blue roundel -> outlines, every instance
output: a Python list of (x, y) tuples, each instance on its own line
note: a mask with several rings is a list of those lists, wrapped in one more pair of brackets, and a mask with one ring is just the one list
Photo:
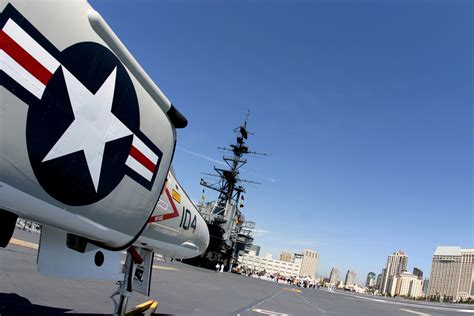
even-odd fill
[(70, 46), (59, 54), (58, 59), (61, 64), (48, 83), (42, 98), (29, 106), (27, 121), (26, 138), (29, 157), (35, 175), (40, 184), (52, 197), (66, 204), (80, 206), (94, 203), (102, 199), (115, 189), (126, 173), (126, 162), (130, 154), (134, 134), (139, 133), (139, 107), (134, 86), (126, 70), (117, 57), (107, 48), (99, 44), (91, 42), (83, 42)]

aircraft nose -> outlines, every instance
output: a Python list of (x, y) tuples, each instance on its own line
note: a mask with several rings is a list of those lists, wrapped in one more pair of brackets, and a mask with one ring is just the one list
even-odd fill
[(195, 244), (198, 248), (197, 250), (200, 254), (204, 252), (207, 248), (209, 244), (210, 237), (208, 228), (206, 223), (203, 218), (199, 215), (198, 217), (197, 215), (197, 222), (195, 234)]

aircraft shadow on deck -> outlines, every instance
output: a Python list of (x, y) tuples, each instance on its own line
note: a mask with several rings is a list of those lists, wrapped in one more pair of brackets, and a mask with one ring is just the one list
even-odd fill
[[(14, 293), (0, 293), (0, 316), (16, 316), (20, 315), (43, 316), (73, 315), (76, 316), (107, 316), (113, 314), (80, 313), (71, 313), (72, 309), (67, 309), (55, 307), (33, 304), (26, 298)], [(173, 314), (162, 314), (156, 313), (152, 315), (168, 316)]]

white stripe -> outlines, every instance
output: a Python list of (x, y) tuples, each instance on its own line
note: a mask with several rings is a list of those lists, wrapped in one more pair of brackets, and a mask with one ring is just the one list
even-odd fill
[(128, 156), (126, 163), (126, 165), (130, 167), (133, 170), (149, 181), (151, 181), (153, 176), (153, 173), (151, 172), (134, 158), (132, 156)]
[(147, 145), (146, 145), (135, 135), (134, 134), (133, 141), (133, 146), (136, 148), (151, 161), (156, 165), (158, 161), (158, 156), (149, 149)]
[(2, 70), (14, 80), (34, 95), (39, 99), (41, 98), (45, 89), (45, 85), (37, 79), (29, 72), (20, 65), (13, 59), (4, 51), (0, 49), (0, 70)]
[(32, 56), (41, 64), (53, 74), (60, 65), (60, 63), (56, 60), (42, 47), (11, 19), (9, 19), (5, 25), (2, 30), (9, 36), (26, 51)]
[(261, 309), (257, 309), (253, 308), (252, 311), (262, 314), (270, 315), (281, 316), (286, 316), (289, 314), (285, 314), (277, 312), (266, 310)]
[(353, 294), (348, 294), (340, 292), (331, 292), (334, 294), (346, 296), (361, 299), (374, 301), (382, 303), (389, 304), (404, 306), (413, 307), (413, 308), (430, 309), (448, 311), (452, 311), (468, 313), (474, 314), (474, 310), (456, 309), (448, 307), (446, 307), (430, 305), (411, 303), (406, 303), (398, 301), (392, 301), (370, 298), (371, 297), (366, 297)]
[(430, 314), (420, 312), (407, 309), (400, 309), (400, 311), (404, 311), (405, 312), (414, 314), (422, 316), (430, 316)]

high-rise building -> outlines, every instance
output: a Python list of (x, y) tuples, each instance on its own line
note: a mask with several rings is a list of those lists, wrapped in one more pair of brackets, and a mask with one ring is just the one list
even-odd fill
[(293, 257), (291, 253), (285, 251), (280, 254), (280, 261), (291, 262), (292, 262)]
[(378, 274), (376, 282), (376, 284), (375, 288), (380, 290), (382, 277), (382, 274)]
[(429, 290), (429, 298), (448, 300), (452, 298), (456, 300), (460, 277), (461, 263), (461, 251), (460, 247), (448, 247), (438, 246), (435, 252), (432, 261)]
[(293, 256), (293, 262), (297, 264), (301, 267), (301, 264), (303, 259), (303, 255), (299, 253), (294, 253)]
[(373, 272), (369, 272), (367, 276), (366, 283), (366, 287), (370, 287), (371, 288), (375, 287), (376, 283), (376, 274)]
[(449, 301), (470, 298), (474, 298), (473, 288), (474, 278), (474, 249), (462, 249), (457, 246), (438, 246), (433, 257), (428, 293), (429, 298), (438, 300)]
[(459, 298), (466, 299), (470, 297), (472, 300), (474, 297), (474, 249), (461, 249), (461, 254), (462, 258), (461, 263), (461, 268), (459, 289), (458, 290)]
[(398, 251), (389, 256), (388, 256), (386, 265), (385, 269), (382, 273), (381, 287), (380, 290), (383, 294), (387, 293), (387, 287), (388, 281), (390, 277), (395, 277), (403, 272), (407, 271), (408, 257), (403, 251)]
[(423, 290), (422, 288), (424, 296), (427, 297), (428, 295), (429, 283), (429, 279), (425, 279), (423, 282)]
[(345, 280), (344, 284), (347, 286), (351, 286), (356, 284), (356, 273), (354, 271), (348, 270), (346, 274)]
[(333, 285), (336, 285), (340, 278), (340, 271), (336, 268), (333, 267), (331, 271), (329, 279), (329, 283)]
[(408, 272), (403, 272), (394, 276), (389, 276), (387, 284), (387, 293), (394, 297), (395, 296), (400, 296), (416, 298), (423, 296), (423, 290), (422, 292), (423, 285), (423, 281), (413, 274)]
[(413, 270), (413, 274), (416, 275), (421, 281), (423, 278), (423, 271), (420, 269), (416, 267), (414, 267)]
[(306, 249), (304, 250), (303, 250), (301, 263), (300, 276), (305, 276), (309, 277), (313, 279), (315, 278), (316, 271), (319, 257), (319, 254), (311, 250), (307, 249)]
[(378, 289), (380, 293), (383, 293), (384, 281), (386, 279), (387, 275), (387, 269), (385, 268), (383, 268), (381, 274), (380, 273), (381, 278), (378, 287), (377, 285), (377, 289)]
[(260, 246), (256, 245), (251, 245), (250, 248), (251, 251), (254, 251), (256, 256), (259, 256), (260, 254)]

